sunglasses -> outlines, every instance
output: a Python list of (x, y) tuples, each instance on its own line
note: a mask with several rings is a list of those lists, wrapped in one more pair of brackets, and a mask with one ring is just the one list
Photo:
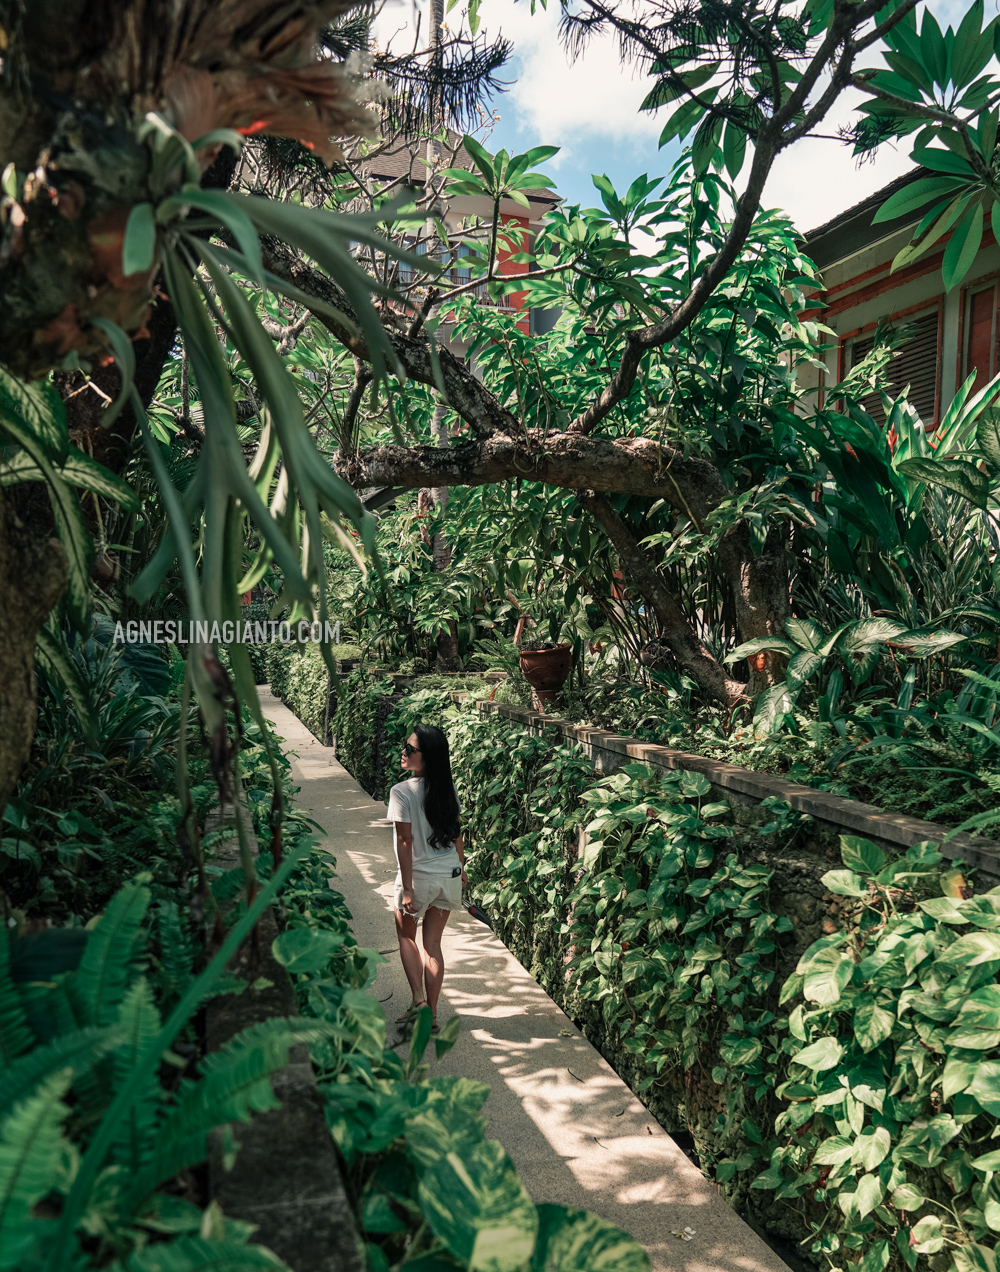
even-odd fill
[(408, 758), (415, 754), (420, 754), (420, 748), (413, 746), (407, 742), (403, 747), (403, 754)]

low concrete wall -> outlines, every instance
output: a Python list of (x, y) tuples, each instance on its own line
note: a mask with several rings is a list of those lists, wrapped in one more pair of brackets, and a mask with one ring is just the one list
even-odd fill
[[(233, 1123), (232, 1131), (240, 1146), (232, 1169), (226, 1169), (221, 1131), (210, 1136), (209, 1191), (228, 1216), (257, 1224), (256, 1241), (272, 1250), (296, 1272), (362, 1272), (362, 1261), (353, 1215), (341, 1175), (338, 1154), (326, 1121), (324, 1100), (317, 1086), (307, 1046), (300, 1045), (291, 1050), (289, 1064), (271, 1077), (271, 1084), (282, 1108), (254, 1116), (250, 1123)], [(244, 1028), (274, 1017), (300, 1017), (293, 986), (285, 968), (275, 960), (270, 948), (279, 931), (272, 906), (260, 918), (258, 943), (247, 941), (229, 965), (229, 971), (251, 982), (242, 993), (211, 1000), (205, 1010), (206, 1050), (216, 1052)], [(235, 838), (221, 843), (216, 853), (216, 863), (230, 868), (240, 863)], [(232, 825), (232, 810), (210, 816), (210, 830)]]
[[(579, 725), (545, 713), (480, 699), (475, 702), (481, 716), (496, 714), (536, 734), (554, 727), (566, 744), (578, 744), (601, 772), (610, 773), (628, 763), (637, 762), (664, 769), (683, 769), (702, 773), (709, 779), (717, 796), (734, 805), (757, 804), (770, 797), (785, 801), (793, 808), (814, 818), (818, 829), (832, 835), (851, 834), (867, 837), (885, 848), (899, 851), (924, 840), (937, 843), (942, 854), (949, 859), (959, 858), (978, 870), (977, 891), (982, 891), (1000, 885), (1000, 843), (984, 837), (960, 833), (948, 838), (950, 828), (901, 814), (728, 763), (661, 746), (599, 728)], [(452, 694), (454, 701), (463, 701), (468, 694)]]

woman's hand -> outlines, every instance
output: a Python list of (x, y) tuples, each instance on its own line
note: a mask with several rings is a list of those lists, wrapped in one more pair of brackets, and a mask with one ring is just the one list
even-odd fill
[(401, 895), (402, 907), (402, 912), (409, 916), (417, 908), (412, 890), (404, 888)]
[(461, 878), (463, 888), (468, 887), (468, 877), (466, 872), (463, 867)]

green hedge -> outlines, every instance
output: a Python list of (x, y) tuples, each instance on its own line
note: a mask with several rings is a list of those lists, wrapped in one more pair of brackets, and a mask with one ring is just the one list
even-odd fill
[(362, 669), (357, 669), (343, 680), (334, 722), (337, 758), (365, 790), (375, 798), (383, 799), (387, 778), (390, 785), (396, 778), (397, 768), (386, 764), (386, 739), (385, 722), (390, 709), (394, 690), (392, 681), (387, 676), (376, 679)]
[[(264, 671), (272, 692), (294, 712), (317, 738), (322, 740), (326, 710), (329, 674), (318, 644), (301, 645), (273, 643), (267, 646), (264, 658)], [(331, 646), (332, 656), (338, 660), (352, 660), (360, 654), (357, 646)]]
[(712, 801), (708, 783), (699, 773), (662, 773), (635, 763), (602, 778), (582, 752), (450, 703), (442, 693), (414, 693), (398, 703), (387, 724), (390, 744), (405, 737), (417, 720), (440, 723), (448, 731), (470, 848), (469, 869), (476, 896), (511, 949), (594, 1042), (667, 1128), (691, 1131), (703, 1166), (751, 1222), (799, 1241), (808, 1257), (823, 1266), (992, 1272), (1000, 1212), (1000, 1151), (990, 1151), (1000, 1128), (1000, 892), (962, 899), (964, 882), (930, 845), (917, 845), (893, 863), (868, 841), (843, 836), (841, 869), (809, 856), (808, 820), (772, 800), (755, 811), (765, 824), (746, 825), (746, 812)]

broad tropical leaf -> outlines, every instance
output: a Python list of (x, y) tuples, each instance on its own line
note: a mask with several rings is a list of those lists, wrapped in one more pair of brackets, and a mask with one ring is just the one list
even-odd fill
[(960, 178), (953, 176), (923, 178), (908, 185), (890, 197), (878, 210), (873, 218), (873, 223), (882, 223), (917, 211), (932, 199), (937, 198), (950, 191), (956, 190), (964, 184)]
[(587, 1211), (550, 1204), (538, 1205), (539, 1227), (538, 1237), (529, 1272), (648, 1272), (650, 1262), (647, 1253), (634, 1239), (612, 1224)]
[(794, 701), (788, 685), (780, 684), (768, 689), (758, 700), (754, 718), (754, 731), (756, 737), (763, 737), (775, 731), (781, 725), (784, 715), (793, 709)]
[(815, 622), (805, 618), (793, 617), (786, 622), (785, 629), (788, 636), (803, 650), (818, 652), (823, 641), (823, 632)]
[(472, 1272), (520, 1272), (533, 1253), (539, 1224), (538, 1214), (503, 1147), (491, 1139), (462, 1154), (452, 1152), (425, 1171), (419, 1183), (420, 1206), (432, 1230), (455, 1258)]
[(986, 509), (991, 486), (989, 475), (982, 472), (974, 462), (956, 458), (933, 459), (924, 457), (914, 457), (902, 462), (898, 467), (898, 471), (911, 480), (940, 486), (957, 493), (979, 508)]
[(799, 646), (786, 638), (775, 636), (754, 639), (741, 644), (726, 657), (726, 663), (732, 663), (751, 656), (757, 652), (774, 651), (786, 654), (790, 656), (798, 652)]
[(70, 445), (64, 404), (54, 385), (45, 380), (23, 381), (0, 368), (0, 433), (8, 421), (31, 432), (41, 445), (46, 456), (56, 465), (64, 460)]
[(246, 1244), (234, 1239), (210, 1241), (201, 1237), (181, 1236), (168, 1243), (156, 1243), (132, 1254), (126, 1265), (127, 1272), (250, 1272), (254, 1269), (264, 1269), (268, 1272), (288, 1272), (287, 1265), (268, 1249), (260, 1245)]
[(992, 407), (984, 410), (977, 424), (976, 433), (976, 445), (986, 461), (994, 472), (1000, 472), (1000, 408)]

